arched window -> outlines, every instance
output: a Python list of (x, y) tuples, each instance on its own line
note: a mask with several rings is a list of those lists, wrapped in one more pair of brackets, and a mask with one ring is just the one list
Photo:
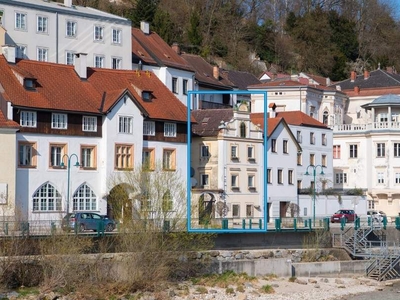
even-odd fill
[(245, 138), (246, 136), (246, 126), (244, 122), (241, 122), (240, 127), (240, 137)]
[(33, 196), (33, 211), (59, 211), (62, 209), (61, 204), (62, 199), (61, 194), (57, 191), (53, 185), (49, 183), (45, 183), (37, 190)]
[(328, 125), (328, 119), (329, 115), (328, 111), (324, 111), (323, 114), (323, 124)]
[(173, 205), (172, 196), (170, 190), (168, 190), (164, 193), (162, 201), (162, 211), (165, 212), (172, 211), (173, 209)]
[(80, 211), (92, 211), (97, 209), (97, 198), (96, 196), (90, 187), (86, 184), (82, 184), (76, 191), (73, 196), (73, 210), (75, 211), (79, 210)]

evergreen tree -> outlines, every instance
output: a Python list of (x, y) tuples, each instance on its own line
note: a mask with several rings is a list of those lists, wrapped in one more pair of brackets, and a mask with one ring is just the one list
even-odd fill
[(129, 15), (127, 17), (131, 19), (133, 28), (134, 27), (140, 27), (140, 22), (143, 21), (149, 22), (151, 24), (153, 23), (155, 14), (159, 3), (159, 0), (137, 0), (134, 9), (130, 11)]
[(201, 32), (200, 23), (200, 18), (199, 14), (197, 10), (196, 10), (194, 11), (193, 11), (190, 17), (188, 30), (187, 31), (188, 39), (190, 44), (190, 48), (192, 48), (191, 52), (194, 53), (199, 53), (200, 46), (202, 45), (202, 40), (203, 40)]

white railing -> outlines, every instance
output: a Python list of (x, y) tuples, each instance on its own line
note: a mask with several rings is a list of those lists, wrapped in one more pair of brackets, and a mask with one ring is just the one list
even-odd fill
[(374, 123), (360, 124), (347, 124), (335, 125), (332, 127), (335, 133), (336, 132), (358, 132), (375, 130), (388, 129), (400, 129), (400, 122), (372, 122)]

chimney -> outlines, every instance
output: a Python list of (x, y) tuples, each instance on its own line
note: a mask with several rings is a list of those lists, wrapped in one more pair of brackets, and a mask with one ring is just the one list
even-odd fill
[(326, 86), (330, 86), (331, 85), (331, 81), (329, 77), (327, 77), (326, 80)]
[(386, 71), (391, 74), (393, 74), (393, 68), (389, 66), (387, 68), (386, 66)]
[(213, 77), (218, 80), (219, 80), (219, 68), (218, 66), (214, 66), (213, 69)]
[(275, 103), (270, 103), (268, 107), (269, 107), (269, 118), (275, 118), (276, 116), (276, 107)]
[(364, 80), (368, 79), (370, 74), (369, 75), (369, 71), (365, 69), (364, 72)]
[(75, 64), (75, 70), (81, 79), (87, 79), (87, 53), (76, 53), (75, 56), (76, 57)]
[(145, 21), (141, 21), (140, 24), (140, 28), (144, 34), (148, 35), (150, 34), (149, 23)]
[(358, 95), (360, 92), (360, 87), (359, 86), (355, 86), (354, 88), (354, 92)]
[(6, 59), (9, 63), (15, 63), (16, 61), (16, 47), (13, 45), (3, 45), (2, 48), (2, 53)]
[(172, 49), (179, 55), (181, 54), (179, 44), (175, 42), (174, 44), (173, 42)]
[(64, 0), (64, 6), (67, 7), (72, 7), (72, 0)]
[(357, 74), (356, 75), (356, 71), (351, 71), (351, 82), (354, 82), (356, 78)]

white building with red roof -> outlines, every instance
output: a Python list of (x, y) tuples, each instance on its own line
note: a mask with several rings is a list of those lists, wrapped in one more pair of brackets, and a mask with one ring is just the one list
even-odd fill
[(0, 82), (2, 87), (0, 105), (4, 120), (0, 121), (1, 131), (16, 131), (15, 124), (18, 124), (18, 131), (15, 135), (14, 145), (8, 155), (1, 157), (1, 164), (16, 164), (15, 189), (9, 179), (2, 179), (3, 183), (8, 183), (8, 203), (14, 203), (15, 208), (24, 220), (58, 220), (68, 211), (89, 211), (107, 214), (107, 195), (110, 191), (109, 180), (110, 176), (141, 166), (144, 158), (149, 158), (151, 165), (160, 160), (164, 170), (179, 172), (183, 179), (186, 178), (187, 129), (187, 115), (186, 108), (165, 86), (153, 73), (146, 71), (115, 70), (85, 67), (85, 56), (81, 56), (76, 67), (65, 65), (26, 60), (13, 61), (13, 55), (6, 57), (0, 55)]

